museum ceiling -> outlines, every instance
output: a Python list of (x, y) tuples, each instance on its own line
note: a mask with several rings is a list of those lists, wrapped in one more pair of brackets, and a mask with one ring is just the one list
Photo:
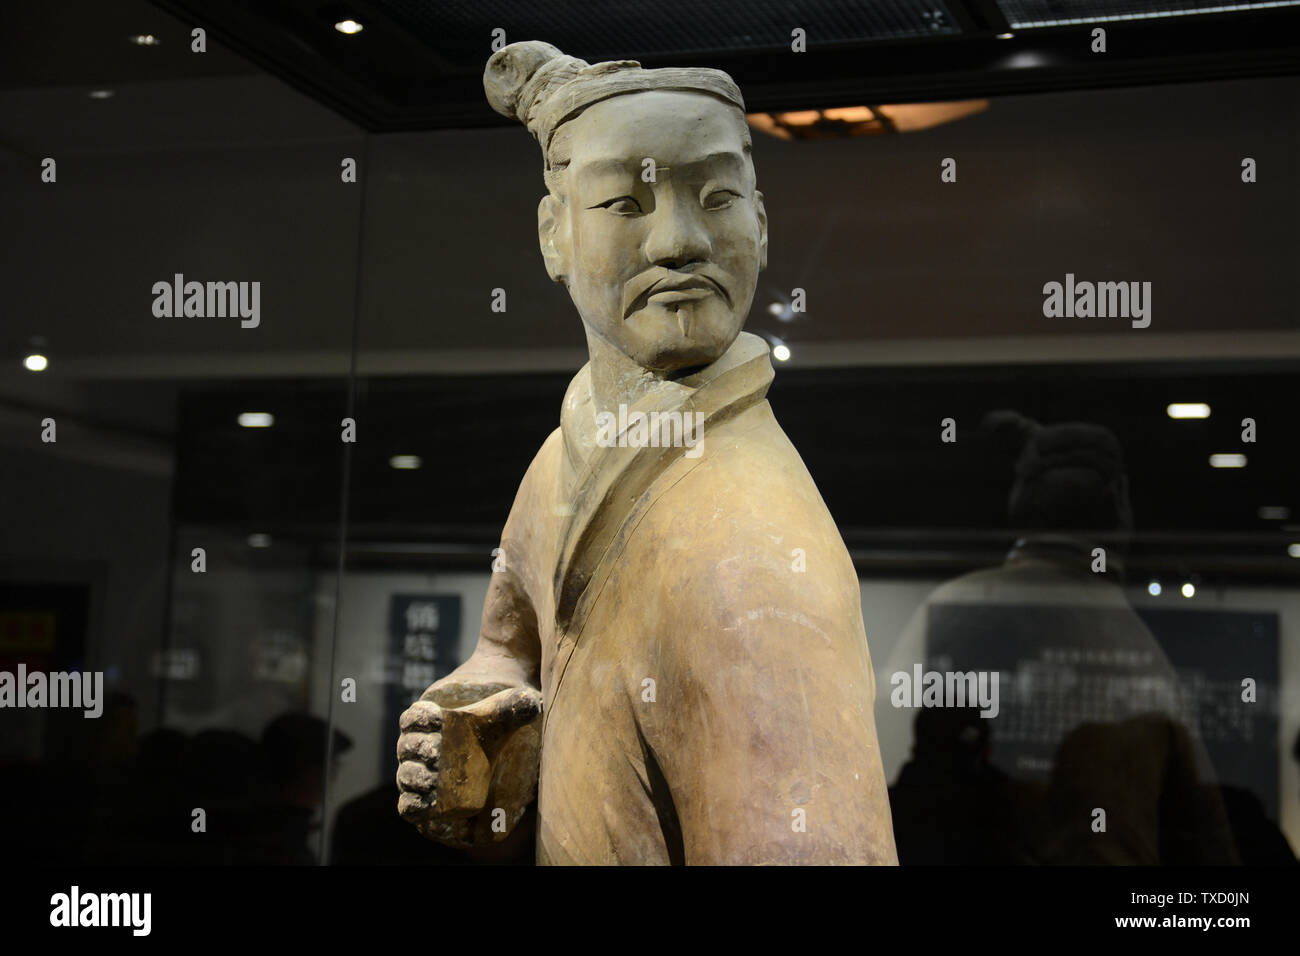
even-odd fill
[[(188, 23), (203, 24), (231, 48), (373, 132), (498, 124), (481, 97), (481, 65), (493, 39), (544, 39), (585, 60), (638, 59), (651, 66), (704, 62), (732, 73), (754, 111), (799, 110), (862, 104), (974, 98), (1003, 94), (1274, 74), (1299, 70), (1300, 8), (1293, 3), (1207, 0), (883, 0), (879, 2), (752, 0), (640, 0), (519, 2), (515, 0), (347, 0), (159, 0), (159, 5)], [(1113, 40), (1103, 56), (1090, 49), (1091, 28), (1099, 24), (1110, 30)], [(792, 52), (796, 30), (804, 31), (807, 53)], [(362, 29), (349, 35), (335, 26), (350, 21)]]

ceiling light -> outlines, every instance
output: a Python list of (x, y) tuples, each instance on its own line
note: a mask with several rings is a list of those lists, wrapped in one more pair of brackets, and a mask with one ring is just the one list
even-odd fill
[(768, 310), (771, 315), (779, 317), (784, 313), (785, 307), (783, 303), (777, 302), (773, 302), (768, 306)]
[(238, 415), (238, 424), (243, 427), (248, 428), (262, 428), (271, 427), (274, 423), (274, 417), (271, 413), (263, 412), (245, 412)]
[(389, 460), (390, 467), (400, 470), (412, 470), (420, 468), (422, 464), (421, 457), (414, 455), (394, 455)]
[(267, 548), (271, 546), (271, 535), (263, 533), (256, 533), (248, 536), (247, 543), (251, 548)]
[(1148, 593), (1153, 596), (1160, 596), (1162, 589), (1160, 583), (1157, 581), (1151, 581), (1148, 586)]
[(1294, 558), (1300, 558), (1300, 543), (1294, 543), (1289, 545), (1287, 551), (1288, 555)]
[(863, 123), (875, 121), (876, 116), (871, 109), (865, 106), (856, 106), (826, 109), (821, 111), (821, 119), (847, 123)]
[(1191, 582), (1187, 582), (1182, 585), (1181, 592), (1185, 598), (1192, 598), (1195, 594), (1196, 589)]
[(1232, 453), (1230, 454), (1215, 454), (1211, 455), (1209, 461), (1211, 466), (1215, 468), (1244, 468), (1246, 465), (1246, 455)]
[(334, 24), (334, 27), (337, 31), (346, 35), (354, 35), (359, 33), (364, 29), (363, 25), (356, 21), (351, 19), (345, 19)]
[(791, 350), (784, 344), (777, 344), (772, 350), (773, 357), (779, 361), (783, 362), (788, 360), (791, 356)]
[(104, 100), (112, 97), (114, 94), (112, 90), (104, 89), (97, 89), (89, 92), (89, 97), (93, 99)]
[(1289, 519), (1290, 515), (1290, 509), (1285, 506), (1261, 506), (1258, 510), (1258, 516), (1261, 520), (1270, 521), (1285, 521)]
[(1173, 419), (1205, 419), (1210, 417), (1211, 412), (1210, 405), (1203, 403), (1170, 403), (1166, 410), (1169, 417)]
[(1014, 38), (1014, 33), (1008, 32), (996, 34), (997, 39), (1004, 40), (1008, 40)]
[(160, 41), (155, 35), (149, 34), (138, 34), (128, 37), (129, 41), (134, 44), (140, 46), (146, 46), (150, 47), (159, 45)]
[(781, 139), (823, 139), (896, 132), (911, 132), (944, 124), (987, 109), (989, 101), (985, 99), (944, 102), (885, 105), (866, 105), (771, 113), (750, 113), (746, 118), (753, 128)]
[(30, 371), (37, 372), (45, 370), (48, 365), (48, 359), (43, 355), (34, 353), (25, 357), (23, 361), (24, 367)]

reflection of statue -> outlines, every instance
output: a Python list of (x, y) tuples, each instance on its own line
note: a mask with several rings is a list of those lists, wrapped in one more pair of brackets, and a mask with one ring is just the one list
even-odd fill
[(815, 485), (763, 398), (773, 375), (765, 343), (741, 330), (767, 250), (766, 214), (755, 181), (741, 95), (725, 73), (700, 69), (643, 70), (629, 61), (588, 65), (539, 42), (501, 49), (488, 63), (484, 84), (495, 109), (524, 121), (544, 149), (547, 192), (539, 207), (539, 240), (548, 273), (567, 288), (584, 322), (591, 359), (568, 386), (560, 421), (524, 477), (503, 533), (504, 568), (493, 573), (476, 652), (402, 715), (400, 812), (433, 839), (464, 845), (502, 839), (538, 787), (538, 861), (546, 863), (894, 863), (896, 859), (872, 712), (874, 692), (855, 569)]
[(1041, 425), (1012, 412), (991, 414), (985, 424), (1019, 451), (1008, 509), (1012, 524), (1025, 532), (1001, 565), (959, 576), (937, 588), (915, 612), (890, 660), (889, 670), (907, 672), (920, 661), (948, 672), (1000, 672), (1002, 696), (995, 714), (987, 720), (972, 712), (920, 713), (881, 706), (881, 734), (891, 758), (902, 755), (913, 720), (916, 730), (909, 762), (901, 767), (891, 795), (902, 863), (1213, 864), (1238, 862), (1208, 757), (1173, 666), (1116, 581), (1123, 574), (1123, 548), (1134, 524), (1121, 445), (1110, 430), (1088, 422)]

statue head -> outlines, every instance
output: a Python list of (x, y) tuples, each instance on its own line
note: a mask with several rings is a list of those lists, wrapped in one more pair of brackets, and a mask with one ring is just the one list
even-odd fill
[(751, 158), (751, 142), (740, 92), (727, 74), (711, 69), (643, 69), (633, 60), (588, 64), (534, 40), (505, 46), (488, 60), (483, 85), (495, 110), (525, 123), (542, 148), (547, 191), (538, 208), (539, 243), (551, 279), (565, 285), (588, 330), (649, 371), (663, 375), (713, 362), (733, 343), (744, 323), (767, 252), (767, 221)]

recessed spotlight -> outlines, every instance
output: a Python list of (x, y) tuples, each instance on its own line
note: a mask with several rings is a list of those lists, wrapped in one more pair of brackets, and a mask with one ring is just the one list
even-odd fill
[(1010, 32), (1004, 32), (996, 35), (997, 39), (1004, 40), (1008, 40), (1014, 38), (1014, 33)]
[(785, 344), (777, 344), (772, 351), (773, 357), (777, 360), (783, 362), (787, 361), (791, 356), (791, 351)]
[(389, 460), (390, 467), (400, 470), (411, 470), (418, 469), (422, 466), (422, 461), (420, 457), (415, 455), (394, 455)]
[(89, 98), (100, 100), (105, 100), (112, 97), (115, 93), (111, 90), (105, 89), (97, 89), (89, 92)]
[(1192, 598), (1195, 594), (1196, 590), (1194, 586), (1191, 582), (1187, 582), (1182, 585), (1181, 592), (1185, 598)]
[(42, 371), (46, 369), (48, 365), (48, 359), (42, 354), (33, 353), (26, 356), (23, 361), (24, 367), (31, 371), (36, 372)]
[(1204, 403), (1172, 403), (1167, 406), (1167, 415), (1173, 419), (1205, 419), (1210, 417), (1211, 410), (1209, 405)]
[(1288, 546), (1287, 552), (1290, 557), (1296, 558), (1300, 558), (1300, 543), (1293, 543)]
[(263, 412), (246, 412), (240, 414), (237, 419), (239, 426), (247, 428), (262, 428), (271, 427), (274, 423), (274, 417), (271, 413)]
[(1258, 510), (1258, 516), (1261, 520), (1270, 521), (1287, 521), (1290, 517), (1290, 509), (1285, 506), (1275, 506), (1261, 506)]
[(1159, 596), (1162, 591), (1161, 584), (1157, 581), (1151, 581), (1148, 586), (1148, 593), (1153, 596)]
[(346, 35), (354, 35), (360, 32), (364, 29), (363, 25), (352, 19), (345, 19), (334, 24), (334, 27), (337, 31)]
[(271, 535), (263, 533), (256, 533), (248, 536), (247, 541), (248, 546), (254, 548), (269, 548), (272, 542)]
[(784, 304), (780, 302), (772, 302), (768, 307), (769, 313), (774, 316), (781, 316), (785, 310)]
[(1214, 454), (1210, 456), (1209, 462), (1212, 467), (1217, 468), (1242, 468), (1246, 467), (1247, 460), (1245, 454), (1230, 453), (1232, 454)]
[(129, 42), (139, 46), (153, 47), (160, 44), (160, 40), (155, 35), (149, 34), (137, 34), (129, 37)]

